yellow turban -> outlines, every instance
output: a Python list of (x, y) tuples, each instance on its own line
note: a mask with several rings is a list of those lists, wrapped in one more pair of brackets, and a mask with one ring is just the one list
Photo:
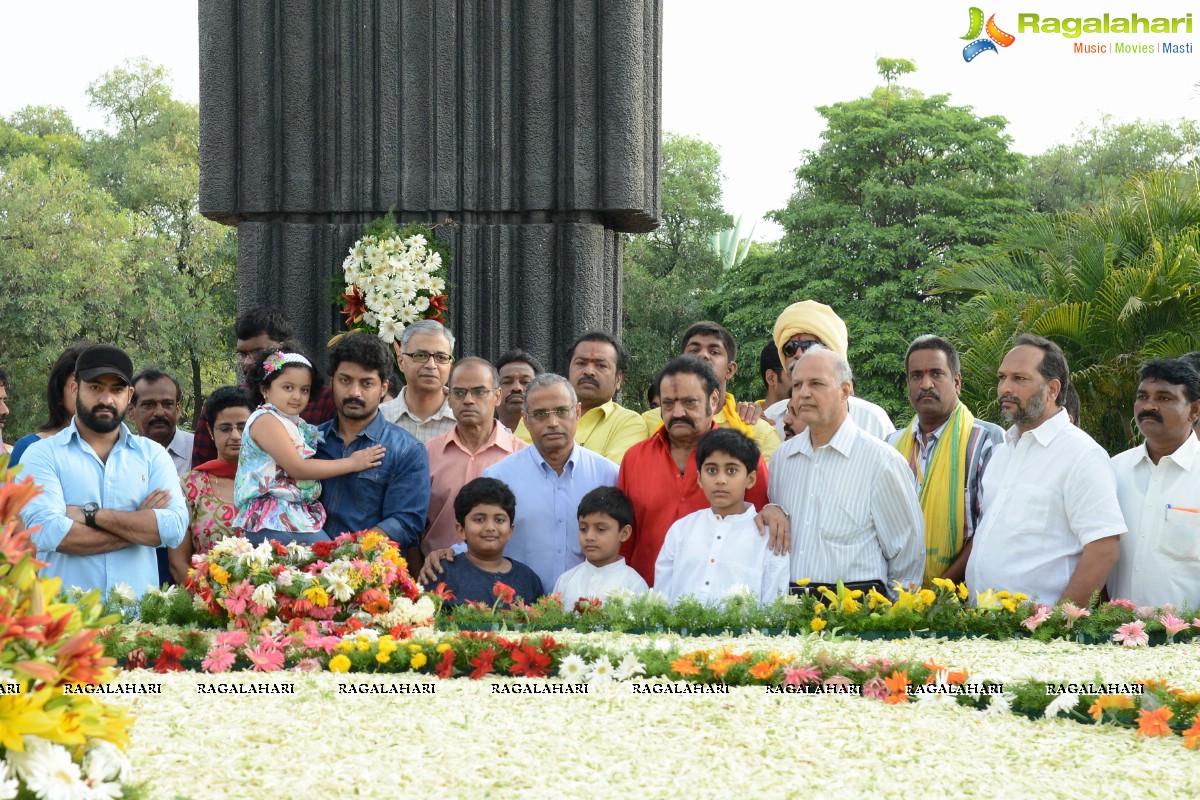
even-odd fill
[(804, 300), (792, 304), (782, 311), (774, 325), (773, 338), (778, 348), (782, 364), (786, 365), (787, 361), (783, 353), (783, 346), (794, 336), (801, 333), (807, 333), (816, 336), (824, 346), (846, 358), (848, 357), (848, 334), (844, 321), (827, 305), (810, 300)]

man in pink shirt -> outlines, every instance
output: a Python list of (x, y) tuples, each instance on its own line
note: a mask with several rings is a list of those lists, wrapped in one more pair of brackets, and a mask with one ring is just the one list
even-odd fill
[(495, 413), (500, 394), (498, 373), (490, 362), (480, 358), (468, 357), (456, 362), (450, 374), (448, 402), (455, 416), (456, 426), (446, 433), (433, 438), (426, 443), (431, 475), (431, 492), (427, 526), (421, 541), (422, 554), (427, 555), (435, 550), (452, 547), (458, 540), (455, 526), (454, 501), (462, 485), (482, 475), (483, 469), (528, 446), (496, 422)]

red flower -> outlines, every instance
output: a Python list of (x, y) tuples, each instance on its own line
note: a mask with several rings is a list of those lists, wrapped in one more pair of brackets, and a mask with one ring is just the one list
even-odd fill
[(375, 615), (386, 613), (390, 608), (390, 601), (386, 592), (376, 588), (372, 588), (362, 593), (358, 599), (364, 611), (370, 614)]
[(365, 305), (365, 299), (359, 290), (356, 286), (351, 286), (349, 291), (345, 292), (342, 296), (347, 303), (341, 312), (346, 316), (346, 322), (348, 325), (356, 322), (362, 317), (366, 310)]
[(144, 648), (137, 648), (127, 653), (125, 668), (126, 670), (143, 669), (147, 666), (147, 657)]
[(537, 648), (530, 645), (522, 645), (512, 651), (513, 663), (511, 671), (514, 676), (538, 677), (546, 677), (552, 660), (549, 655), (539, 652)]
[(493, 595), (501, 602), (511, 605), (515, 597), (515, 590), (502, 582), (496, 581), (493, 587)]
[(413, 631), (413, 626), (403, 623), (399, 623), (391, 628), (389, 633), (395, 640), (406, 640), (411, 638)]
[(441, 320), (444, 314), (448, 309), (448, 295), (443, 294), (430, 298), (430, 304), (426, 314), (426, 319)]
[(475, 668), (468, 676), (472, 679), (477, 680), (492, 672), (495, 659), (500, 653), (493, 648), (489, 647), (483, 650), (474, 658), (470, 659), (470, 665)]
[(160, 673), (165, 673), (171, 671), (182, 671), (182, 667), (179, 662), (179, 657), (187, 654), (186, 648), (174, 645), (168, 641), (164, 641), (162, 647), (162, 653), (154, 662), (154, 671)]
[(590, 598), (580, 597), (575, 604), (573, 610), (576, 614), (581, 614), (600, 609), (602, 605), (602, 601), (597, 598)]
[(314, 543), (310, 546), (315, 556), (321, 559), (329, 559), (335, 546), (335, 543), (331, 541), (320, 541)]
[(552, 652), (552, 651), (560, 646), (558, 644), (551, 636), (547, 635), (542, 638), (540, 644), (541, 650), (548, 654)]
[(450, 678), (453, 674), (456, 656), (455, 651), (451, 648), (443, 652), (441, 659), (435, 669), (436, 673), (439, 678)]
[(286, 556), (288, 551), (286, 547), (277, 540), (272, 539), (268, 541), (270, 541), (274, 549), (277, 556)]
[(448, 602), (456, 599), (454, 593), (450, 590), (445, 582), (439, 582), (432, 593), (444, 601)]

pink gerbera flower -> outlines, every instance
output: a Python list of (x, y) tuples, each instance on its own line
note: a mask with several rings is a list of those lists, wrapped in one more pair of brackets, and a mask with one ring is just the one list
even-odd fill
[(1138, 620), (1119, 627), (1117, 632), (1112, 637), (1113, 641), (1120, 643), (1128, 647), (1134, 647), (1147, 645), (1149, 641), (1149, 636), (1146, 632), (1144, 622), (1140, 620)]
[(1042, 604), (1037, 604), (1035, 613), (1020, 623), (1033, 633), (1041, 623), (1046, 621), (1051, 615), (1051, 610), (1049, 606)]
[(1066, 628), (1071, 629), (1075, 621), (1081, 618), (1090, 616), (1090, 611), (1086, 608), (1080, 608), (1069, 602), (1064, 602), (1060, 607), (1067, 621)]
[(227, 611), (232, 615), (237, 616), (243, 613), (254, 592), (254, 587), (250, 585), (249, 580), (245, 580), (230, 589), (225, 599), (225, 606)]
[(805, 667), (787, 668), (784, 669), (784, 685), (793, 686), (799, 686), (814, 682), (819, 678), (819, 672), (813, 666), (803, 666)]
[(1120, 598), (1109, 600), (1109, 605), (1112, 606), (1120, 607), (1136, 611), (1138, 607), (1133, 601)]
[(1164, 613), (1159, 616), (1159, 620), (1165, 628), (1168, 639), (1172, 639), (1175, 635), (1189, 627), (1191, 624), (1183, 620), (1172, 613)]
[(280, 670), (284, 662), (284, 654), (282, 650), (260, 645), (259, 647), (245, 650), (244, 654), (253, 664), (252, 671), (270, 672)]
[(228, 671), (234, 664), (236, 656), (228, 647), (216, 646), (209, 650), (201, 665), (204, 670), (211, 673), (219, 673)]
[(220, 632), (215, 635), (215, 644), (217, 647), (230, 648), (239, 648), (246, 644), (248, 637), (247, 631), (241, 630), (242, 631)]
[(866, 681), (862, 687), (862, 694), (864, 697), (882, 700), (887, 698), (890, 693), (885, 681), (880, 676), (875, 676)]
[(320, 672), (325, 669), (319, 659), (313, 658), (305, 658), (298, 661), (293, 670), (303, 672)]

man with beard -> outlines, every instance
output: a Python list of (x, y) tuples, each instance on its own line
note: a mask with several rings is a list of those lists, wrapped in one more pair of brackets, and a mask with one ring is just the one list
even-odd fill
[[(701, 437), (717, 426), (713, 419), (722, 402), (718, 378), (708, 362), (692, 356), (680, 356), (669, 362), (656, 377), (655, 384), (659, 387), (662, 424), (652, 436), (630, 448), (622, 462), (617, 485), (630, 499), (634, 508), (635, 520), (632, 536), (622, 545), (621, 554), (651, 587), (654, 583), (654, 566), (668, 530), (677, 519), (711, 506), (698, 481), (698, 468), (693, 454)], [(746, 492), (746, 499), (760, 511), (767, 502), (767, 468), (760, 457), (755, 484)]]
[(1183, 358), (1148, 362), (1141, 367), (1134, 405), (1135, 420), (1146, 442), (1111, 459), (1117, 482), (1117, 497), (1129, 531), (1121, 539), (1121, 556), (1108, 584), (1112, 596), (1131, 600), (1139, 605), (1193, 607), (1200, 603), (1200, 512), (1200, 443), (1193, 434), (1193, 427), (1200, 418), (1200, 377)]
[(888, 436), (886, 441), (905, 457), (913, 474), (925, 522), (925, 559), (923, 585), (930, 586), (932, 579), (940, 577), (959, 583), (964, 579), (966, 564), (964, 545), (973, 535), (980, 517), (979, 485), (994, 448), (1003, 438), (1004, 431), (997, 425), (977, 419), (959, 400), (962, 383), (959, 353), (952, 343), (930, 334), (917, 337), (910, 345), (905, 356), (905, 369), (909, 400), (916, 414), (911, 423)]
[(1065, 600), (1084, 607), (1103, 586), (1120, 553), (1120, 537), (1127, 529), (1118, 504), (1116, 479), (1105, 450), (1071, 422), (1060, 402), (1070, 374), (1062, 349), (1043, 336), (1018, 335), (998, 371), (998, 396), (1002, 418), (1013, 425), (989, 464), (982, 481), (982, 514), (976, 534), (968, 543), (967, 584), (975, 599), (988, 590), (1008, 590), (1050, 605)]
[(405, 552), (416, 544), (425, 525), (430, 493), (429, 464), (424, 447), (413, 435), (386, 420), (379, 408), (393, 374), (392, 359), (384, 342), (368, 333), (350, 333), (341, 338), (328, 352), (329, 374), (336, 417), (318, 427), (323, 437), (315, 457), (325, 459), (341, 459), (369, 446), (382, 445), (386, 451), (382, 463), (375, 467), (322, 481), (321, 501), (327, 512), (325, 531), (332, 539), (343, 533), (370, 529), (388, 536)]
[[(427, 527), (421, 541), (422, 553), (427, 554), (435, 550), (454, 546), (459, 541), (454, 505), (460, 489), (475, 478), (481, 477), (484, 469), (527, 446), (499, 423), (494, 415), (500, 395), (498, 371), (486, 360), (474, 356), (456, 362), (449, 376), (449, 402), (457, 423), (451, 431), (432, 439), (425, 445), (430, 464), (431, 492)], [(524, 386), (518, 396), (524, 399)]]
[(131, 414), (139, 435), (147, 437), (163, 446), (171, 457), (180, 476), (190, 471), (194, 434), (178, 428), (181, 388), (177, 380), (160, 370), (151, 368), (141, 371), (133, 380), (134, 391)]
[(21, 464), (42, 490), (21, 513), (26, 528), (36, 529), (32, 536), (40, 560), (49, 562), (42, 575), (61, 578), (63, 587), (78, 586), (85, 590), (97, 588), (107, 594), (116, 584), (127, 584), (139, 595), (159, 580), (154, 548), (178, 546), (185, 535), (188, 516), (175, 467), (165, 449), (147, 438), (134, 436), (122, 422), (132, 399), (132, 363), (127, 354), (113, 345), (94, 345), (80, 352), (74, 371), (78, 389), (74, 419), (65, 429), (28, 447)]

